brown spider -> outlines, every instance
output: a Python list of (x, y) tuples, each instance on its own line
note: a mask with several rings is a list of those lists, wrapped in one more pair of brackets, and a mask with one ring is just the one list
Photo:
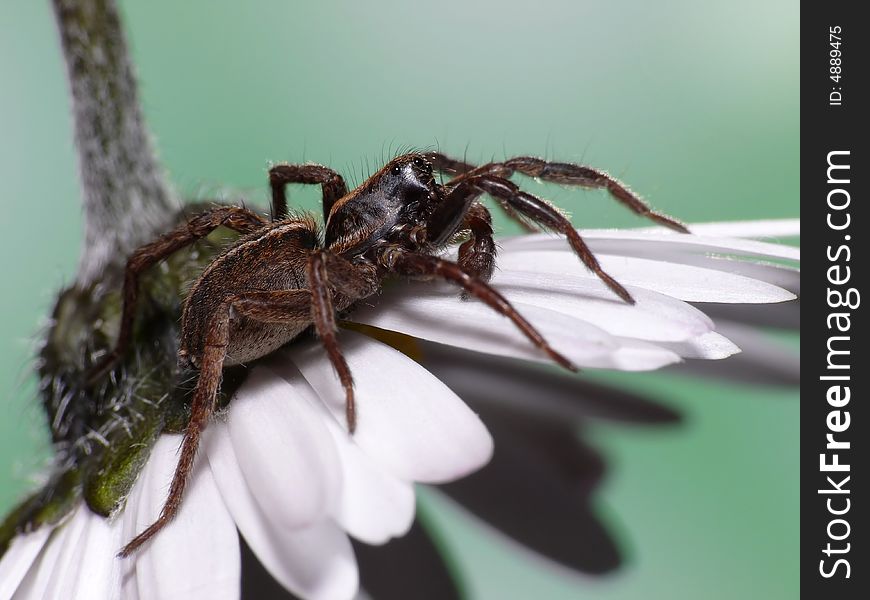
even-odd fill
[[(158, 519), (121, 550), (126, 557), (162, 529), (177, 513), (202, 433), (213, 413), (224, 367), (248, 362), (272, 353), (313, 325), (345, 390), (347, 426), (352, 434), (356, 421), (352, 376), (336, 338), (336, 313), (377, 292), (386, 277), (440, 278), (451, 282), (508, 318), (535, 345), (565, 369), (576, 370), (570, 361), (560, 354), (488, 282), (494, 269), (496, 252), (490, 213), (478, 200), (484, 193), (494, 198), (512, 218), (564, 234), (581, 261), (624, 301), (634, 303), (630, 294), (603, 269), (568, 219), (547, 201), (521, 190), (507, 178), (516, 172), (550, 182), (603, 189), (637, 213), (678, 231), (687, 232), (681, 223), (651, 210), (640, 198), (611, 176), (590, 167), (523, 157), (476, 166), (435, 153), (411, 153), (396, 157), (351, 193), (339, 173), (321, 165), (276, 165), (269, 173), (272, 196), (272, 220), (239, 206), (219, 206), (206, 211), (130, 255), (125, 272), (121, 326), (115, 348), (94, 369), (92, 379), (108, 369), (125, 353), (132, 335), (139, 276), (143, 271), (223, 225), (243, 235), (208, 265), (191, 287), (183, 307), (179, 362), (199, 372), (178, 461), (167, 499)], [(286, 184), (321, 184), (326, 225), (323, 239), (315, 221), (287, 213)], [(468, 237), (459, 247), (457, 263), (437, 256), (458, 234)], [(454, 176), (443, 185), (436, 182), (433, 170)]]

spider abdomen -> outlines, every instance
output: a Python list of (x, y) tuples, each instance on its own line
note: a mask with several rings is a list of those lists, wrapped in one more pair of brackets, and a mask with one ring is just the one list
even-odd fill
[(182, 318), (182, 335), (179, 353), (180, 362), (198, 366), (208, 331), (216, 325), (211, 321), (224, 309), (228, 311), (230, 322), (226, 361), (226, 367), (254, 360), (272, 352), (296, 337), (311, 324), (309, 312), (310, 304), (300, 292), (299, 307), (289, 307), (285, 314), (275, 315), (285, 322), (265, 322), (245, 316), (243, 309), (260, 295), (277, 291), (302, 291), (308, 288), (305, 270), (308, 255), (318, 247), (316, 224), (306, 219), (290, 219), (274, 223), (253, 234), (242, 237), (229, 247), (206, 268), (192, 286), (184, 303)]

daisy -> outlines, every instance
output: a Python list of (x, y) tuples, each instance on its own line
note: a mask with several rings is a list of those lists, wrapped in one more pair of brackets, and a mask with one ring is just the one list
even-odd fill
[[(292, 343), (253, 368), (226, 411), (208, 429), (180, 513), (172, 523), (130, 559), (117, 558), (117, 551), (155, 518), (163, 504), (177, 458), (178, 436), (160, 436), (122, 511), (106, 520), (79, 503), (59, 524), (15, 537), (0, 563), (0, 598), (239, 598), (241, 571), (240, 533), (263, 567), (285, 588), (303, 599), (352, 599), (359, 591), (359, 572), (350, 539), (379, 545), (408, 532), (414, 522), (414, 483), (446, 483), (486, 466), (494, 451), (493, 439), (485, 423), (500, 431), (511, 414), (552, 415), (569, 424), (578, 416), (579, 404), (536, 393), (534, 383), (552, 374), (548, 365), (527, 369), (525, 362), (547, 362), (510, 324), (478, 301), (460, 301), (455, 288), (434, 283), (396, 283), (349, 315), (341, 340), (355, 382), (360, 418), (353, 438), (346, 433), (344, 392), (317, 342)], [(597, 277), (586, 271), (563, 239), (538, 233), (504, 239), (493, 284), (565, 356), (582, 368), (640, 371), (730, 357), (740, 350), (701, 308), (783, 303), (795, 299), (799, 284), (797, 248), (745, 238), (794, 236), (799, 233), (797, 220), (691, 226), (694, 236), (653, 229), (582, 231), (606, 271), (629, 289), (637, 305), (620, 302)], [(486, 401), (469, 408), (454, 391), (477, 387)], [(479, 497), (454, 487), (453, 496), (485, 516)], [(421, 365), (429, 364), (451, 387)], [(538, 371), (543, 378), (524, 377)]]

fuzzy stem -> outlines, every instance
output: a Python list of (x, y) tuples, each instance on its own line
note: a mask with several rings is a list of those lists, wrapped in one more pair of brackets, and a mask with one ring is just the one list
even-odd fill
[(80, 260), (77, 284), (84, 288), (102, 278), (106, 268), (121, 265), (133, 249), (153, 238), (156, 233), (164, 228), (177, 203), (157, 158), (139, 104), (136, 81), (115, 0), (52, 0), (67, 68), (73, 107), (75, 140), (78, 152), (83, 201), (85, 238)]

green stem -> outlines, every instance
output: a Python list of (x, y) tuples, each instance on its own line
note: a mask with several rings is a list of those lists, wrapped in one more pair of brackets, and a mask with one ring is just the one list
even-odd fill
[(84, 288), (103, 278), (106, 268), (121, 265), (133, 249), (152, 239), (156, 233), (164, 229), (177, 204), (157, 158), (140, 108), (136, 80), (115, 0), (52, 0), (67, 68), (73, 107), (75, 139), (78, 152), (83, 201), (85, 238), (80, 260), (77, 284)]

